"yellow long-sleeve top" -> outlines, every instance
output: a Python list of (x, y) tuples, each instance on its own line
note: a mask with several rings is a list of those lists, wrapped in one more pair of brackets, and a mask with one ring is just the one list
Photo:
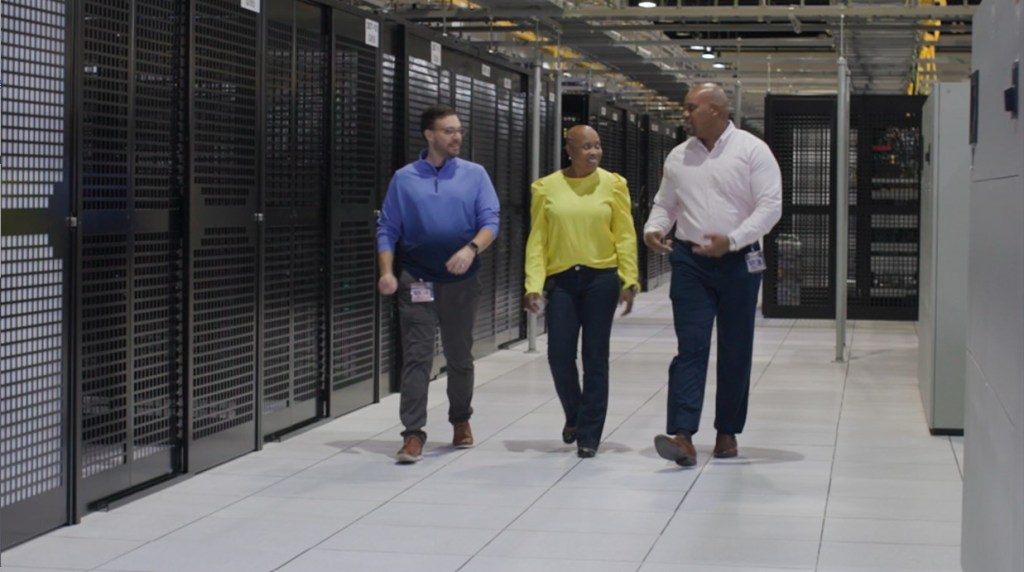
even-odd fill
[(532, 183), (531, 228), (526, 248), (525, 277), (525, 293), (541, 293), (547, 277), (579, 265), (600, 269), (616, 267), (623, 289), (638, 284), (637, 241), (631, 210), (627, 181), (617, 174), (599, 168), (588, 176), (581, 178), (569, 178), (561, 171), (557, 171)]

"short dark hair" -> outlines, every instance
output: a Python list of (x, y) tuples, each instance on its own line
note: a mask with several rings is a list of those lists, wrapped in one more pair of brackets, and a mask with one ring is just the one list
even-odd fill
[(421, 132), (432, 128), (436, 120), (453, 115), (456, 115), (456, 111), (450, 106), (445, 104), (436, 104), (427, 108), (421, 115)]

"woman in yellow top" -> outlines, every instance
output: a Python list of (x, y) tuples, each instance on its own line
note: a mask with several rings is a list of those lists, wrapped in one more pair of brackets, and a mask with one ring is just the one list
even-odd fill
[[(527, 309), (537, 315), (541, 310), (542, 292), (547, 290), (548, 359), (554, 383), (566, 417), (562, 438), (568, 444), (576, 441), (580, 458), (594, 457), (600, 443), (606, 416), (609, 388), (609, 352), (611, 328), (617, 305), (626, 304), (624, 315), (630, 313), (638, 286), (637, 243), (627, 183), (620, 175), (598, 168), (602, 154), (599, 135), (590, 126), (578, 125), (568, 131), (565, 146), (572, 165), (536, 181), (532, 184), (531, 229), (526, 248), (525, 284)], [(578, 340), (582, 328), (583, 377), (582, 392), (576, 361)]]

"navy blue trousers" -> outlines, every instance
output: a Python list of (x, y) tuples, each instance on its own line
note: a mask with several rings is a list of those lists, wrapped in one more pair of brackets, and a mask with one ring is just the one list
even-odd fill
[(698, 430), (703, 405), (712, 329), (717, 319), (718, 334), (716, 411), (714, 427), (720, 432), (735, 434), (742, 432), (747, 414), (757, 296), (761, 278), (760, 273), (748, 273), (745, 256), (751, 247), (716, 258), (703, 257), (692, 253), (693, 244), (677, 242), (670, 256), (672, 271), (670, 291), (678, 349), (669, 369), (669, 392), (667, 406), (667, 434), (672, 435), (679, 433), (695, 434)]
[[(581, 265), (550, 277), (551, 287), (546, 314), (548, 329), (548, 360), (557, 393), (564, 411), (567, 425), (577, 427), (577, 446), (597, 449), (601, 439), (608, 405), (610, 332), (621, 290), (616, 269), (592, 269)], [(577, 364), (577, 350), (581, 328), (583, 368), (582, 390)]]

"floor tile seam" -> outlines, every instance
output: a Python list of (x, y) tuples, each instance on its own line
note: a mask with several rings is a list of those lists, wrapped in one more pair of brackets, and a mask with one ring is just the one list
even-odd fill
[(784, 328), (786, 332), (781, 341), (776, 345), (767, 362), (758, 375), (758, 378), (750, 384), (750, 392), (754, 391), (765, 377), (772, 364), (775, 362), (776, 358), (795, 328), (795, 323)]
[(957, 451), (957, 449), (953, 442), (952, 437), (945, 437), (953, 454), (954, 459), (962, 482), (964, 477), (963, 468), (963, 464)]
[(857, 332), (856, 323), (854, 327), (850, 328), (848, 349), (844, 357), (845, 367), (845, 372), (839, 410), (835, 426), (835, 436), (827, 486), (824, 512), (822, 516), (818, 550), (816, 555), (815, 570), (820, 569), (828, 513), (838, 453), (840, 429), (843, 418), (843, 407), (846, 402), (846, 394), (849, 381), (850, 361), (849, 356), (851, 355)]

